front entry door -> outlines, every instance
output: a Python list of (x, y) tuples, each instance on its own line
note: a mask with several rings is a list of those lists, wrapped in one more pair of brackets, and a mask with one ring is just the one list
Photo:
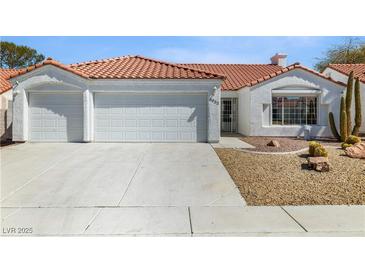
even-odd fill
[(237, 98), (222, 98), (221, 101), (221, 131), (228, 132), (237, 132)]

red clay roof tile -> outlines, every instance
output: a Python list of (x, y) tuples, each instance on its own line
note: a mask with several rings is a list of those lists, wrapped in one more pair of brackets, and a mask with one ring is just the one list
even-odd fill
[(227, 76), (221, 87), (222, 91), (232, 90), (232, 91), (240, 89), (247, 86), (253, 86), (257, 84), (267, 80), (294, 69), (302, 69), (309, 72), (328, 80), (343, 85), (343, 84), (332, 79), (314, 70), (312, 70), (303, 66), (298, 63), (294, 64), (284, 68), (278, 65), (266, 64), (180, 64), (188, 67), (202, 69), (206, 71), (218, 72)]
[(16, 69), (6, 69), (0, 68), (0, 94), (1, 94), (11, 89), (12, 87), (12, 85), (10, 81), (8, 81), (9, 77), (10, 77), (13, 75), (17, 74), (18, 70)]
[(200, 69), (205, 71), (209, 71), (215, 73), (226, 75), (226, 79), (222, 84), (221, 88), (223, 91), (228, 90), (237, 90), (245, 86), (252, 81), (256, 80), (265, 76), (268, 76), (283, 68), (277, 65), (265, 64), (180, 64), (180, 65), (195, 69)]
[(226, 77), (221, 74), (187, 67), (140, 56), (122, 56), (122, 57), (79, 63), (70, 65), (70, 68), (81, 72), (88, 75), (91, 79), (115, 79), (113, 78), (122, 79), (223, 79)]
[(354, 72), (354, 76), (355, 78), (358, 77), (361, 82), (365, 83), (365, 64), (363, 63), (359, 64), (329, 64), (328, 67), (333, 69), (343, 74), (348, 75), (349, 75), (352, 70)]
[(7, 74), (3, 73), (2, 81), (0, 86), (0, 90), (7, 90), (11, 88), (11, 83), (5, 80), (13, 77), (24, 74), (45, 65), (53, 65), (76, 74), (84, 78), (97, 79), (224, 79), (221, 87), (223, 91), (232, 90), (237, 90), (246, 86), (252, 86), (294, 69), (302, 69), (323, 78), (334, 82), (338, 84), (343, 84), (332, 79), (318, 72), (305, 67), (297, 63), (284, 68), (278, 65), (266, 64), (174, 64), (140, 56), (124, 56), (114, 58), (91, 61), (68, 65), (64, 65), (48, 57), (44, 62), (19, 70), (13, 70)]
[(322, 78), (330, 81), (343, 86), (347, 86), (344, 83), (337, 81), (331, 78), (326, 76), (323, 74), (316, 71), (303, 66), (298, 63), (294, 63), (294, 64), (288, 66), (277, 71), (273, 74), (267, 75), (269, 76), (268, 78), (264, 76), (263, 78), (257, 79), (247, 84), (247, 86), (251, 86), (250, 87), (260, 83), (277, 76), (292, 70), (297, 69), (301, 69), (313, 74), (314, 74)]

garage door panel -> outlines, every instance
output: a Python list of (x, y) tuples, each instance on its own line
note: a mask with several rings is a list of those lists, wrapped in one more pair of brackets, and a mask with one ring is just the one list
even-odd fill
[(166, 141), (171, 142), (178, 141), (187, 142), (206, 141), (207, 136), (207, 107), (206, 109), (207, 100), (206, 95), (145, 95), (101, 94), (95, 94), (95, 141), (143, 141), (162, 142)]
[(31, 141), (55, 141), (59, 142), (78, 141), (83, 141), (83, 100), (81, 94), (48, 94), (46, 93), (38, 94), (30, 94), (30, 116), (29, 114), (30, 138)]

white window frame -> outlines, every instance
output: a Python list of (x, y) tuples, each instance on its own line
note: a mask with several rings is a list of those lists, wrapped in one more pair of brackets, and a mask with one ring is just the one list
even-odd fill
[[(314, 126), (319, 125), (320, 111), (320, 106), (319, 108), (320, 102), (320, 94), (317, 92), (314, 93), (307, 94), (295, 93), (273, 93), (271, 94), (270, 113), (270, 126), (277, 127), (289, 127), (306, 126), (306, 125), (310, 126)], [(291, 97), (289, 96), (302, 97), (316, 97), (316, 124), (307, 124), (307, 116), (306, 119), (306, 124), (284, 124), (284, 119), (282, 119), (282, 124), (273, 124), (272, 121), (272, 115), (273, 117), (272, 108), (272, 101), (273, 97)], [(282, 117), (284, 117), (284, 108), (282, 108)], [(306, 101), (306, 113), (307, 111), (307, 99)]]

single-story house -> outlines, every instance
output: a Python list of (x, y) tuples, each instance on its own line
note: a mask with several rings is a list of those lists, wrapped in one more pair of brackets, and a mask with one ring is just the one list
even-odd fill
[(12, 138), (11, 132), (12, 112), (12, 85), (8, 78), (14, 74), (17, 73), (17, 69), (6, 69), (0, 68), (0, 137), (1, 141), (5, 141)]
[[(348, 77), (351, 71), (355, 72), (354, 73), (354, 77), (359, 79), (360, 83), (360, 87), (362, 111), (362, 117), (363, 121), (360, 130), (361, 133), (365, 133), (365, 77), (365, 64), (329, 64), (322, 73), (329, 77), (335, 80), (345, 83), (347, 83)], [(352, 112), (354, 116), (354, 98), (353, 100)]]
[(218, 142), (222, 131), (236, 132), (252, 136), (301, 136), (307, 128), (312, 136), (319, 137), (332, 136), (328, 124), (328, 112), (332, 111), (337, 119), (339, 115), (340, 99), (345, 89), (345, 84), (298, 64), (286, 66), (286, 54), (276, 54), (269, 64), (175, 64), (138, 56), (129, 56), (65, 65), (49, 58), (41, 63), (18, 72), (16, 76), (11, 78), (14, 96), (13, 141), (58, 142), (76, 141), (89, 142)]

